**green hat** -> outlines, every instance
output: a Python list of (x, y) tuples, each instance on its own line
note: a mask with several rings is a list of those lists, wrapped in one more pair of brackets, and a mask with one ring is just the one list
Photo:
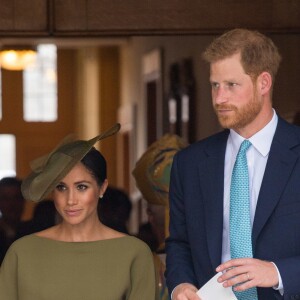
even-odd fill
[(137, 162), (135, 167), (132, 173), (136, 181), (137, 186), (148, 203), (167, 206), (168, 204), (169, 183), (170, 179), (170, 173), (174, 155), (180, 150), (188, 145), (179, 136), (172, 134), (167, 134), (149, 146), (147, 150)]
[(69, 172), (78, 162), (82, 160), (85, 155), (89, 152), (96, 142), (112, 135), (118, 132), (120, 128), (120, 124), (118, 123), (103, 133), (87, 141), (82, 140), (70, 141), (67, 137), (50, 153), (31, 162), (30, 166), (33, 172), (23, 180), (21, 188), (23, 196), (26, 200), (30, 200), (38, 202), (45, 198)]

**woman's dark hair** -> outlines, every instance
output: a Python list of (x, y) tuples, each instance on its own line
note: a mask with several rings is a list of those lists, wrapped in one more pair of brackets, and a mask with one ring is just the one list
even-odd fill
[(93, 147), (85, 156), (81, 161), (85, 167), (89, 170), (94, 178), (95, 178), (98, 185), (101, 186), (107, 177), (106, 168), (106, 161), (102, 154), (97, 150)]

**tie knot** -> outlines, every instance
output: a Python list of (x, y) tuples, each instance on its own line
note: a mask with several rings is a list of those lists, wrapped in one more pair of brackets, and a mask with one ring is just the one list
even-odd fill
[(239, 151), (239, 153), (244, 152), (246, 152), (251, 145), (251, 142), (248, 140), (244, 140), (241, 144)]

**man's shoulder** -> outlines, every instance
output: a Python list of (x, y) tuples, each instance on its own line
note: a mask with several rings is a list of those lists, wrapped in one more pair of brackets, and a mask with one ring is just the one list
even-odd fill
[(216, 150), (216, 149), (221, 147), (225, 147), (229, 133), (229, 130), (223, 130), (223, 131), (216, 133), (198, 141), (192, 144), (180, 151), (179, 156), (188, 156), (192, 155), (196, 153), (199, 155), (199, 153), (200, 153), (206, 149), (212, 149)]
[(278, 120), (278, 125), (275, 134), (275, 138), (284, 140), (285, 142), (292, 141), (293, 143), (298, 142), (300, 143), (300, 126), (292, 124), (279, 117)]

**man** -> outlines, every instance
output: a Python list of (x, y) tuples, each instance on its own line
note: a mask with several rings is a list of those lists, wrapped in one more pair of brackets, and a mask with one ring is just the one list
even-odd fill
[[(167, 241), (167, 268), (166, 275), (168, 288), (172, 293), (172, 300), (199, 300), (196, 291), (218, 272), (223, 272), (217, 280), (225, 287), (232, 287), (237, 298), (247, 300), (300, 299), (300, 158), (300, 128), (289, 124), (279, 117), (272, 107), (272, 97), (273, 85), (280, 61), (280, 56), (276, 47), (270, 39), (258, 32), (235, 28), (213, 41), (203, 54), (204, 59), (210, 63), (210, 80), (212, 88), (212, 102), (220, 123), (226, 130), (194, 144), (178, 153), (174, 158), (171, 175), (170, 190), (170, 235)], [(249, 228), (250, 234), (248, 239), (239, 225), (233, 225), (239, 214), (234, 214), (235, 192), (240, 179), (233, 180), (241, 144), (245, 139), (247, 144), (246, 158), (247, 187), (239, 188), (242, 193), (247, 193), (248, 203), (243, 207), (248, 207)], [(237, 233), (243, 233), (239, 238), (247, 241), (251, 253), (235, 255), (234, 250), (239, 241), (235, 242)], [(249, 291), (253, 291), (252, 296), (246, 296)]]

